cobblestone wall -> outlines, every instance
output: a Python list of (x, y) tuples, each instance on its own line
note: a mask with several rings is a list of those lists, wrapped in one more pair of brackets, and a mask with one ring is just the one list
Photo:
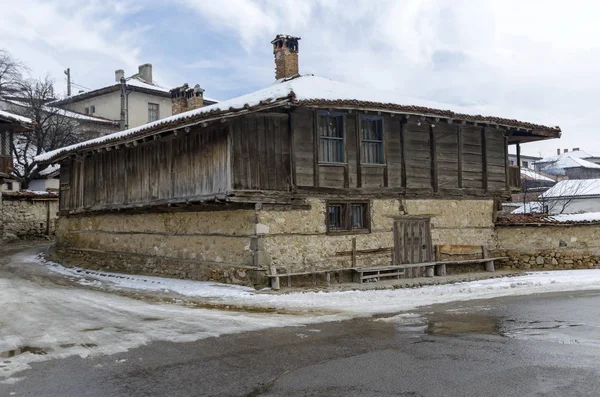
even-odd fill
[(496, 250), (490, 253), (495, 256), (509, 256), (508, 260), (503, 261), (498, 264), (501, 268), (508, 269), (567, 269), (598, 268), (600, 263), (600, 224), (563, 225), (541, 224), (543, 225), (519, 226), (496, 226)]
[[(18, 238), (30, 238), (44, 236), (49, 231), (50, 234), (54, 234), (55, 228), (55, 221), (57, 217), (58, 209), (58, 200), (35, 200), (27, 198), (0, 198), (0, 240), (12, 240)], [(50, 220), (48, 229), (48, 215)]]

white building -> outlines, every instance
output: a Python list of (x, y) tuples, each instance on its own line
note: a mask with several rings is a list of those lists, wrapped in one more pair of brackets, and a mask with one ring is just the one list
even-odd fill
[[(120, 69), (115, 71), (114, 83), (100, 88), (78, 94), (52, 103), (53, 105), (77, 112), (119, 121), (121, 113), (121, 77), (126, 79), (125, 112), (125, 128), (131, 128), (173, 115), (170, 88), (164, 87), (153, 81), (152, 64), (139, 65), (138, 72), (132, 76), (125, 78), (124, 71)], [(209, 105), (218, 101), (204, 97), (204, 105)]]

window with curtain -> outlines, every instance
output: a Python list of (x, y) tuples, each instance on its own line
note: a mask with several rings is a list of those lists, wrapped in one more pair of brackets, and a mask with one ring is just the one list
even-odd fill
[(159, 105), (157, 104), (152, 103), (148, 103), (148, 122), (158, 121), (159, 117)]
[(328, 232), (349, 232), (353, 231), (362, 232), (368, 232), (370, 229), (370, 219), (369, 215), (370, 211), (370, 207), (368, 202), (332, 202), (327, 204), (327, 220), (326, 218)]
[(344, 142), (343, 117), (342, 113), (323, 112), (318, 114), (317, 120), (317, 125), (319, 137), (319, 161), (325, 163), (345, 163)]
[(360, 121), (361, 151), (361, 163), (366, 164), (385, 164), (383, 141), (383, 121), (381, 117), (361, 116)]

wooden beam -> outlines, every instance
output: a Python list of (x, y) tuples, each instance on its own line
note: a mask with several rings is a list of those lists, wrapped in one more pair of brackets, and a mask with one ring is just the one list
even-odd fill
[(405, 136), (406, 132), (405, 129), (407, 124), (407, 120), (400, 120), (400, 134), (401, 156), (401, 187), (406, 188), (407, 184), (406, 158)]
[(462, 189), (463, 187), (463, 171), (462, 173), (463, 167), (463, 129), (462, 125), (457, 125), (458, 147), (458, 160), (457, 158), (458, 166), (458, 188)]
[(313, 172), (313, 185), (318, 188), (320, 183), (319, 176), (319, 145), (320, 143), (318, 127), (318, 114), (316, 110), (312, 110), (313, 126), (313, 138), (314, 142), (313, 153), (313, 163), (314, 167)]
[(505, 170), (505, 187), (506, 191), (510, 191), (509, 174), (509, 166), (508, 145), (508, 136), (504, 135), (504, 150)]
[(435, 129), (432, 124), (429, 129), (430, 134), (430, 138), (431, 172), (431, 180), (434, 193), (438, 191), (438, 183), (437, 160), (437, 155), (435, 135)]
[(481, 132), (481, 139), (482, 161), (482, 183), (484, 191), (488, 192), (488, 183), (487, 160), (487, 155), (486, 132), (486, 127), (482, 127)]
[(521, 154), (520, 143), (517, 143), (516, 146), (516, 159), (517, 163), (516, 165), (520, 167), (521, 165)]
[(361, 144), (360, 123), (361, 125), (360, 118), (360, 114), (357, 113), (355, 123), (356, 135), (355, 133), (356, 141), (356, 153), (357, 163), (356, 161), (357, 167), (356, 166), (357, 173), (357, 187), (360, 188), (362, 187), (362, 174), (361, 151)]

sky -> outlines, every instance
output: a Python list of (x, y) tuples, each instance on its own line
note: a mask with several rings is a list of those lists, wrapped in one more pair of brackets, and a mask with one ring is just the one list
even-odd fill
[(595, 116), (600, 100), (600, 81), (598, 69), (600, 62), (600, 3), (591, 1), (519, 0), (204, 0), (0, 0), (0, 46), (29, 66), (31, 77), (51, 76), (55, 81), (60, 94), (66, 93), (65, 69), (70, 67), (73, 81), (80, 86), (93, 89), (112, 83), (115, 69), (124, 69), (127, 76), (134, 74), (141, 63), (152, 63), (154, 78), (161, 85), (199, 84), (206, 89), (206, 96), (223, 100), (264, 87), (275, 81), (271, 40), (279, 33), (300, 36), (300, 71), (354, 84), (359, 87), (397, 92), (399, 96), (420, 98), (457, 105), (476, 106), (485, 114), (562, 127), (563, 137), (559, 140), (527, 144), (522, 147), (523, 154), (552, 155), (559, 148), (577, 147), (600, 155), (600, 143)]

